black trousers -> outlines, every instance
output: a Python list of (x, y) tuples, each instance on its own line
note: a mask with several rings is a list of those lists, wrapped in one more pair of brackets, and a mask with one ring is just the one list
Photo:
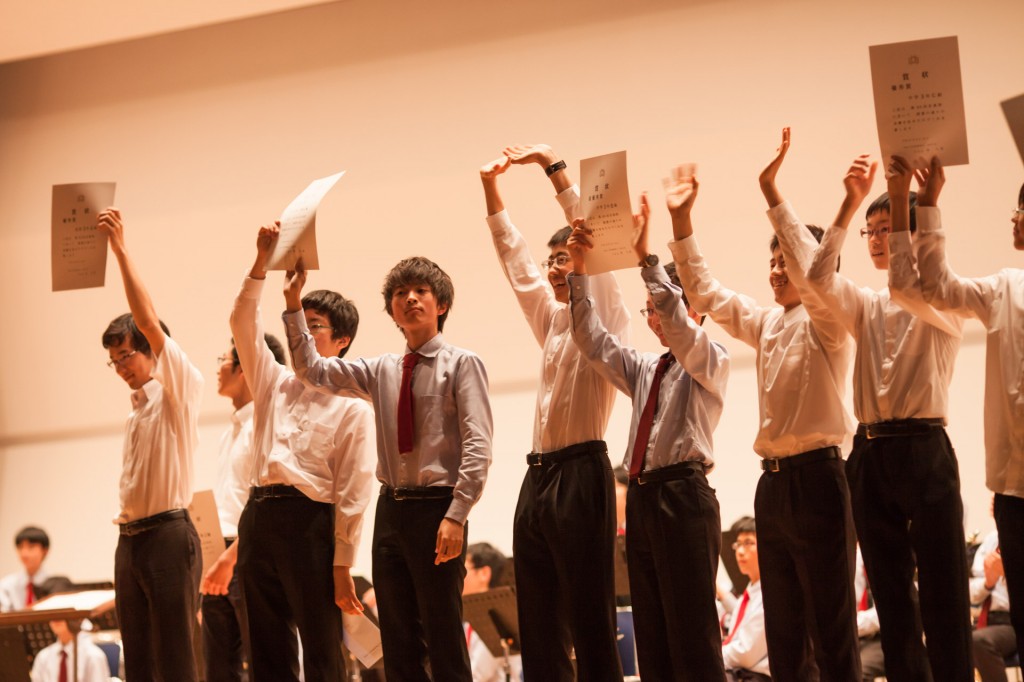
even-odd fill
[(513, 549), (524, 678), (528, 682), (569, 682), (575, 679), (570, 652), (574, 646), (579, 682), (621, 681), (623, 677), (617, 649), (613, 554), (615, 546), (615, 505), (614, 484), (605, 444), (598, 440), (588, 446), (590, 453), (566, 461), (530, 466), (522, 485), (513, 523)]
[(248, 626), (242, 596), (242, 592), (237, 570), (230, 581), (227, 595), (202, 595), (201, 609), (202, 613), (202, 637), (206, 682), (240, 682), (243, 678), (243, 662), (250, 660), (248, 637)]
[(298, 682), (298, 648), (295, 629), (302, 638), (304, 675), (307, 682), (339, 682), (346, 668), (340, 654), (341, 634), (341, 613), (334, 600), (333, 560), (334, 550), (334, 506), (302, 497), (250, 498), (242, 513), (239, 524), (239, 555), (236, 570), (241, 581), (251, 647), (252, 679), (256, 682)]
[(461, 556), (435, 566), (436, 540), (438, 529), (451, 503), (451, 498), (395, 500), (383, 495), (378, 500), (372, 545), (373, 581), (377, 597), (386, 679), (395, 682), (471, 682), (472, 678), (462, 615), (462, 591), (465, 575), (465, 554), (468, 538), (464, 542)]
[(995, 493), (993, 510), (998, 532), (1005, 577), (1011, 604), (1011, 622), (1015, 630), (1018, 653), (1024, 653), (1024, 498)]
[(721, 526), (718, 501), (703, 472), (693, 468), (683, 468), (680, 479), (629, 484), (626, 508), (627, 525), (626, 546), (639, 668), (646, 679), (711, 682), (724, 680), (721, 633), (717, 615), (715, 581), (721, 544)]
[[(927, 433), (904, 436), (872, 438), (856, 435), (847, 467), (855, 519), (865, 566), (879, 618), (887, 679), (893, 682), (945, 680), (965, 682), (973, 680), (966, 547), (963, 529), (963, 514), (957, 460), (943, 428), (931, 428)], [(927, 650), (923, 642), (922, 632), (927, 635)], [(917, 566), (918, 588), (913, 584)]]
[(755, 497), (758, 551), (765, 616), (765, 628), (771, 677), (776, 682), (841, 681), (860, 682), (861, 675), (854, 590), (855, 555), (856, 539), (850, 508), (850, 496), (841, 458), (790, 466), (776, 472), (765, 472), (759, 480)]
[(115, 555), (115, 576), (116, 608), (123, 642), (126, 680), (151, 682), (195, 682), (198, 678), (192, 639), (199, 594), (199, 585), (202, 561), (198, 535), (186, 512), (183, 517), (163, 522), (135, 535), (120, 535)]

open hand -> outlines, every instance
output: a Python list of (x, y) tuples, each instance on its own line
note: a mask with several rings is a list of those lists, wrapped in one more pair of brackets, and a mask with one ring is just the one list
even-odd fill
[(510, 160), (512, 164), (522, 165), (536, 163), (545, 168), (558, 160), (550, 146), (546, 144), (525, 145), (517, 144), (505, 148), (503, 152)]
[(915, 176), (918, 182), (918, 191), (917, 202), (919, 206), (935, 207), (945, 181), (943, 165), (937, 156), (933, 156), (927, 168), (915, 171)]
[(695, 175), (695, 164), (684, 164), (672, 168), (671, 178), (663, 178), (663, 185), (666, 196), (666, 204), (670, 213), (674, 216), (678, 215), (689, 214), (696, 198), (699, 185)]
[(482, 179), (492, 179), (505, 172), (509, 167), (511, 163), (511, 158), (505, 155), (484, 165), (480, 170), (480, 175)]
[(843, 179), (843, 183), (848, 197), (859, 205), (870, 191), (877, 168), (877, 162), (869, 162), (869, 154), (861, 154), (852, 163)]
[(770, 185), (774, 186), (777, 174), (781, 166), (790, 146), (790, 127), (785, 127), (782, 131), (782, 141), (778, 148), (775, 156), (760, 174), (759, 181), (763, 190), (766, 185)]

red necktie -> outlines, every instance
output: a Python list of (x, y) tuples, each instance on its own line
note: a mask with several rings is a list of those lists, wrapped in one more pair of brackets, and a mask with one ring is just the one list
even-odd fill
[(728, 636), (723, 641), (723, 646), (730, 643), (738, 631), (740, 625), (745, 614), (745, 611), (749, 601), (749, 592), (745, 591), (738, 610), (736, 619), (731, 628)]
[(865, 588), (861, 596), (858, 606), (858, 611), (864, 611), (868, 610), (870, 604), (869, 597), (869, 582), (865, 571)]
[(981, 629), (987, 627), (987, 623), (992, 601), (992, 596), (988, 595), (982, 604), (977, 622), (976, 629)]
[(27, 584), (26, 589), (26, 606), (31, 606), (35, 601), (35, 597), (33, 584), (30, 578)]
[(66, 651), (62, 649), (61, 652), (60, 666), (58, 678), (58, 682), (68, 682), (69, 678), (67, 668), (67, 660), (68, 656)]
[(398, 438), (399, 452), (403, 454), (413, 451), (413, 405), (412, 384), (413, 370), (421, 356), (416, 353), (409, 353), (403, 357), (403, 371), (398, 404)]
[(657, 407), (661, 381), (669, 366), (675, 360), (670, 352), (661, 356), (657, 366), (647, 400), (638, 425), (630, 466), (629, 475), (630, 479), (636, 479), (643, 469), (644, 460)]

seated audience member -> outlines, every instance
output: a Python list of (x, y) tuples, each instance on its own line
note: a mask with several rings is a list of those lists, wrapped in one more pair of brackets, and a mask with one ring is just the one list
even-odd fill
[(858, 546), (856, 557), (855, 593), (857, 600), (857, 622), (863, 682), (873, 682), (876, 678), (885, 676), (884, 660), (881, 643), (878, 616), (875, 608), (861, 554)]
[(78, 682), (107, 682), (111, 676), (106, 655), (92, 640), (88, 632), (81, 631), (82, 620), (67, 621), (60, 620), (49, 623), (51, 629), (57, 637), (57, 641), (42, 650), (35, 658), (31, 672), (31, 682), (67, 682), (76, 678), (71, 664), (75, 659), (73, 640), (78, 637), (77, 656)]
[(1002, 558), (1000, 551), (998, 532), (993, 530), (985, 539), (975, 554), (970, 581), (971, 601), (981, 606), (976, 628), (972, 635), (974, 663), (982, 682), (1004, 682), (1006, 678), (1005, 659), (1018, 650), (1014, 627), (1010, 623), (1009, 600)]
[[(485, 541), (468, 545), (465, 558), (466, 575), (463, 586), (463, 596), (482, 593), (501, 585), (504, 569), (508, 560), (502, 552)], [(465, 622), (464, 627), (466, 634), (472, 672), (474, 682), (498, 682), (506, 679), (501, 660), (495, 658), (469, 622)], [(509, 657), (511, 680), (521, 680), (521, 657), (517, 655)]]
[(23, 570), (6, 576), (0, 579), (0, 611), (22, 610), (31, 605), (40, 598), (36, 591), (48, 577), (42, 565), (48, 553), (50, 542), (47, 533), (40, 528), (28, 526), (20, 530), (15, 537), (15, 544)]
[(728, 633), (723, 640), (722, 653), (728, 682), (770, 682), (767, 644), (765, 636), (764, 615), (762, 600), (755, 520), (750, 517), (743, 517), (733, 524), (732, 531), (736, 533), (736, 540), (733, 545), (740, 571), (751, 580), (731, 615), (727, 620)]

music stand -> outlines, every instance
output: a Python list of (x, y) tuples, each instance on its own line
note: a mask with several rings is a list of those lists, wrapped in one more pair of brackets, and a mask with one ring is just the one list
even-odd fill
[(495, 658), (504, 661), (503, 666), (506, 681), (511, 678), (510, 655), (520, 653), (520, 640), (515, 587), (498, 587), (485, 592), (463, 596), (463, 617), (478, 635)]
[[(82, 611), (71, 608), (55, 609), (37, 611), (31, 610), (18, 611), (0, 614), (0, 630), (7, 628), (13, 628), (18, 634), (22, 664), (27, 669), (21, 679), (28, 680), (27, 666), (29, 662), (24, 650), (24, 642), (20, 628), (40, 623), (47, 623), (52, 620), (74, 620), (89, 617), (91, 611)], [(7, 666), (11, 665), (16, 676), (20, 671), (20, 667), (12, 660), (8, 662), (7, 657), (15, 652), (14, 647), (4, 646), (3, 653), (4, 659), (0, 664), (0, 670), (5, 672), (3, 679), (11, 679), (6, 672)], [(78, 682), (78, 640), (76, 635), (73, 639), (73, 677), (72, 682)]]

